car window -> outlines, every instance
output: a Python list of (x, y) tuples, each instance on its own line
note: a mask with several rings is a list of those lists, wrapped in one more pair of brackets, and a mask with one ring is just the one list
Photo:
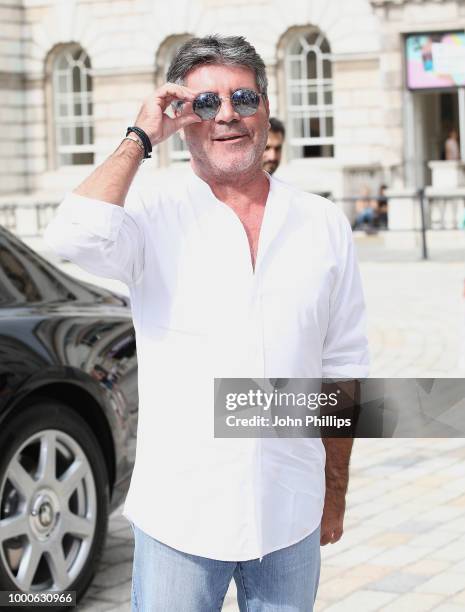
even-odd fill
[(30, 303), (60, 301), (74, 298), (67, 288), (41, 263), (40, 258), (35, 258), (31, 252), (19, 242), (9, 240), (7, 235), (0, 232), (0, 306), (11, 305), (22, 303)]
[(41, 294), (31, 275), (20, 259), (10, 250), (0, 244), (0, 269), (2, 273), (4, 283), (6, 286), (6, 293), (12, 294), (23, 299), (24, 301), (31, 302), (40, 301)]

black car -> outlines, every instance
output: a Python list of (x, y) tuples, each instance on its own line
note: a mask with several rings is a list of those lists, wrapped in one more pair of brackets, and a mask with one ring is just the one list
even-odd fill
[(126, 494), (134, 462), (137, 421), (137, 369), (135, 336), (127, 298), (69, 277), (37, 254), (0, 226), (0, 591), (75, 590), (79, 599), (90, 584), (105, 542), (109, 513), (121, 504)]

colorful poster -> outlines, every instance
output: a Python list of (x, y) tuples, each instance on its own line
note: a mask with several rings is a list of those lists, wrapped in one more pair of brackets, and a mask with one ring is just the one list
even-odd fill
[(407, 85), (409, 89), (452, 88), (465, 86), (465, 33), (461, 32), (451, 33), (415, 34), (406, 36), (406, 51)]

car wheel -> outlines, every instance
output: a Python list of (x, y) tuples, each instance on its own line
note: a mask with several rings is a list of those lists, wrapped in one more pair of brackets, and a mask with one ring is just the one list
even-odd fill
[(17, 416), (1, 428), (0, 438), (0, 590), (31, 592), (49, 590), (57, 591), (76, 590), (78, 600), (83, 596), (93, 577), (105, 543), (108, 521), (109, 489), (105, 461), (95, 435), (83, 419), (63, 403), (52, 400), (41, 399), (33, 404), (19, 410)]

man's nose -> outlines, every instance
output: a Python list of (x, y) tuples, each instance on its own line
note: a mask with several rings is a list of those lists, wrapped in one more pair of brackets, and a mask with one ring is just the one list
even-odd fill
[(218, 123), (229, 123), (233, 121), (240, 121), (240, 116), (234, 108), (229, 98), (222, 98), (220, 108), (214, 120)]
[(274, 147), (270, 147), (270, 148), (268, 151), (268, 156), (271, 162), (272, 161), (276, 161), (278, 157), (277, 151)]

